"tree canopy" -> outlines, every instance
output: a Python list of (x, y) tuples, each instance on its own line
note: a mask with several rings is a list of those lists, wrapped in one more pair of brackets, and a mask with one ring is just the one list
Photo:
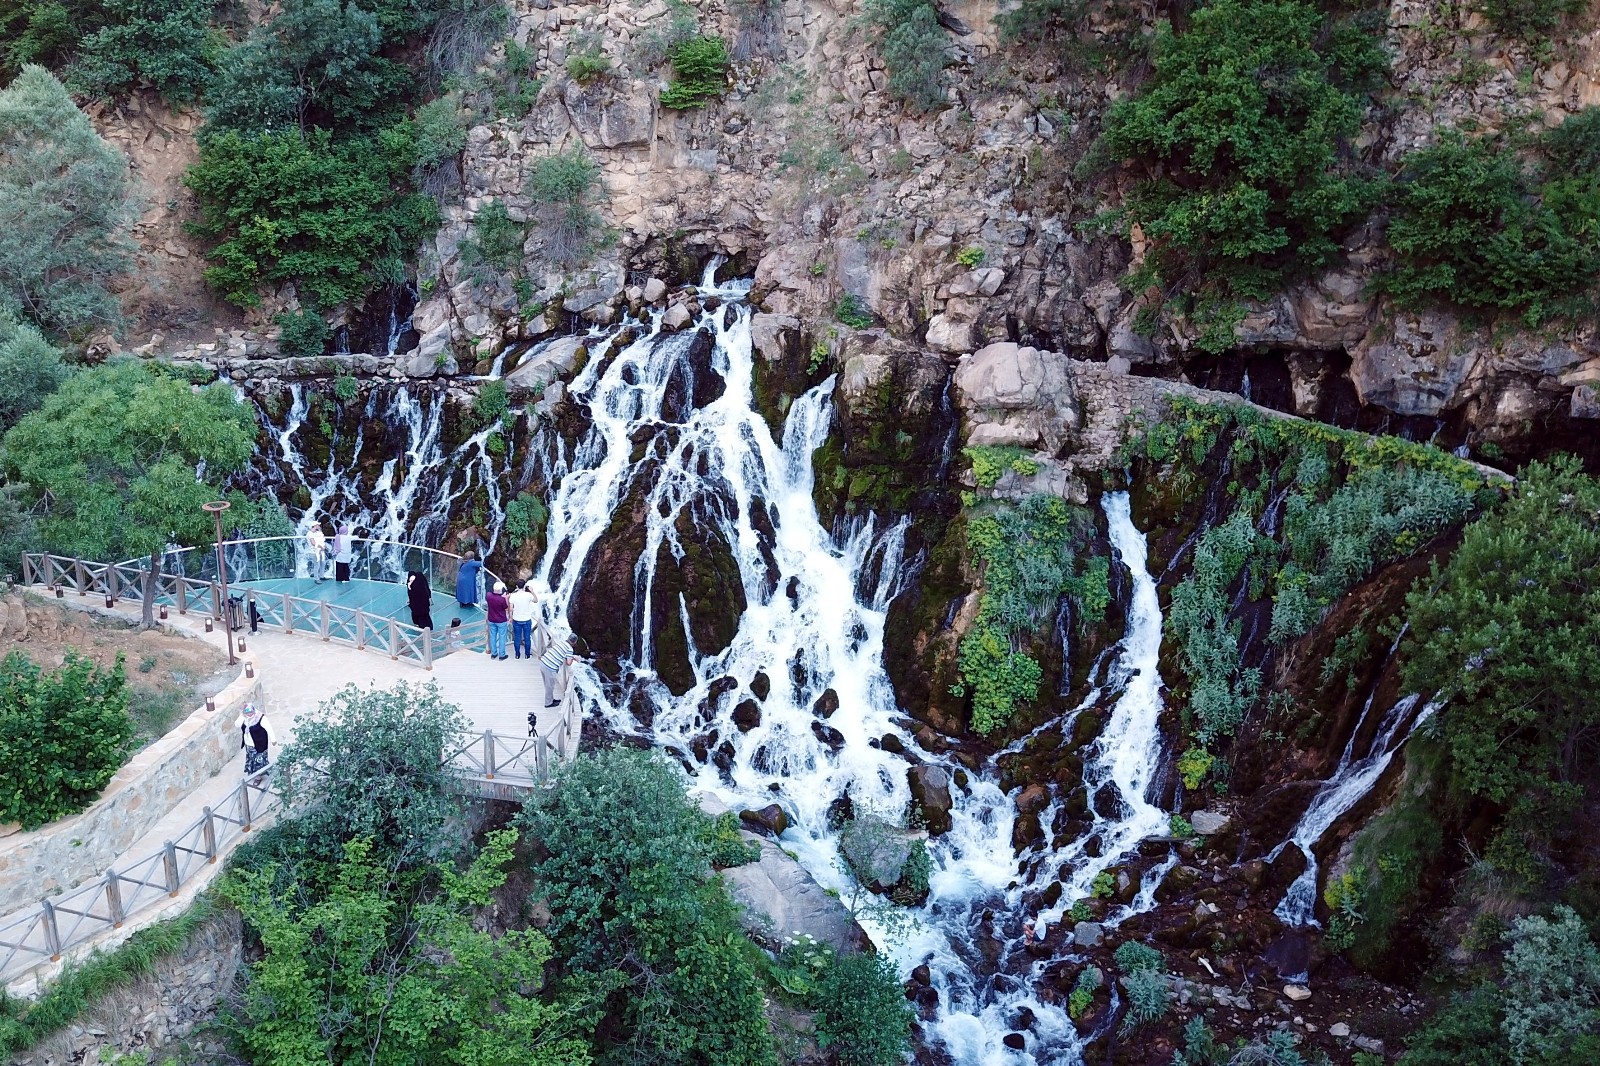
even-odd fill
[(38, 407), (67, 377), (67, 369), (62, 362), (60, 350), (50, 344), (37, 328), (19, 320), (5, 308), (0, 308), (0, 435), (9, 429), (21, 416)]
[[(168, 540), (191, 545), (208, 542), (214, 525), (200, 505), (224, 496), (224, 478), (244, 465), (252, 454), (256, 426), (252, 412), (225, 384), (198, 389), (164, 371), (133, 359), (84, 370), (73, 376), (36, 411), (24, 416), (0, 441), (0, 471), (27, 488), (39, 513), (40, 534), (50, 547), (67, 554), (108, 561), (149, 554), (155, 567)], [(234, 493), (235, 521), (248, 518), (249, 503)], [(146, 589), (147, 621), (154, 589)]]
[(0, 94), (0, 305), (10, 305), (49, 331), (73, 332), (117, 320), (118, 305), (107, 284), (126, 270), (130, 260), (127, 232), (133, 216), (133, 191), (125, 159), (99, 136), (59, 81), (40, 66), (27, 66)]

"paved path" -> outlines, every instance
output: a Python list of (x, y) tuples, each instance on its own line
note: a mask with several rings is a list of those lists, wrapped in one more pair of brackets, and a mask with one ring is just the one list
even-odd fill
[[(263, 631), (239, 633), (246, 645), (239, 658), (253, 664), (267, 698), (265, 711), (276, 733), (275, 749), (292, 740), (298, 723), (345, 685), (389, 687), (399, 681), (414, 684), (437, 683), (444, 698), (460, 707), (475, 729), (516, 737), (527, 736), (529, 711), (537, 711), (541, 736), (563, 727), (567, 733), (566, 750), (575, 754), (582, 722), (574, 699), (558, 709), (544, 710), (542, 681), (536, 662), (530, 659), (497, 661), (480, 652), (458, 650), (438, 660), (432, 671), (373, 652), (327, 643), (309, 635)], [(123, 852), (129, 862), (155, 853), (203, 815), (204, 807), (219, 809), (244, 776), (242, 751), (229, 766), (180, 801), (164, 818)], [(226, 644), (221, 629), (206, 633), (202, 614), (174, 615), (167, 622), (175, 629), (222, 648)], [(92, 607), (97, 612), (136, 621), (140, 615), (137, 603), (123, 601), (115, 608)], [(123, 934), (154, 919), (141, 914), (139, 922), (130, 917)], [(77, 596), (61, 601), (73, 606), (84, 606)], [(25, 909), (37, 906), (36, 900), (16, 901)], [(555, 717), (567, 711), (566, 721), (558, 723)]]

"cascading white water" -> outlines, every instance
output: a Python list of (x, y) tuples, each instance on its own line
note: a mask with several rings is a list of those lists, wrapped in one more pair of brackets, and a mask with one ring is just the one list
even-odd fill
[(1320, 787), (1287, 841), (1272, 852), (1272, 859), (1291, 843), (1305, 855), (1306, 867), (1290, 887), (1274, 913), (1285, 924), (1298, 927), (1314, 923), (1318, 867), (1313, 850), (1324, 834), (1371, 790), (1410, 735), (1439, 709), (1437, 703), (1429, 703), (1417, 714), (1412, 713), (1420, 699), (1417, 695), (1407, 695), (1388, 708), (1363, 757), (1353, 758), (1355, 746), (1374, 703), (1371, 696), (1333, 774)]
[[(485, 533), (492, 549), (502, 524), (502, 476), (514, 459), (510, 445), (496, 456), (487, 443), (499, 428), (485, 427), (462, 443), (447, 463), (442, 441), (446, 400), (442, 390), (415, 390), (409, 386), (369, 391), (354, 425), (352, 441), (341, 440), (336, 426), (326, 462), (314, 468), (297, 441), (311, 412), (310, 391), (299, 382), (289, 384), (290, 402), (282, 426), (267, 424), (277, 443), (277, 451), (262, 456), (265, 488), (284, 500), (303, 487), (310, 497), (296, 523), (296, 535), (304, 539), (313, 521), (321, 521), (325, 528), (349, 521), (356, 536), (437, 546), (445, 537), (454, 508), (470, 493), (481, 487), (487, 500)], [(341, 455), (368, 461), (367, 426), (376, 422), (388, 426), (389, 441), (377, 479), (368, 484), (365, 462), (341, 466)], [(305, 551), (297, 548), (297, 573), (307, 576)], [(397, 554), (384, 562), (397, 573), (405, 568)]]

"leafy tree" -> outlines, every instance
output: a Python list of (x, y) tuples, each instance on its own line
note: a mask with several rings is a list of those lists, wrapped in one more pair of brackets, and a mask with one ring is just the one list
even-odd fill
[(863, 9), (863, 20), (882, 34), (877, 42), (888, 72), (888, 93), (917, 113), (931, 111), (945, 105), (943, 71), (950, 63), (949, 40), (940, 24), (937, 7), (926, 0), (868, 0)]
[(1510, 946), (1505, 959), (1506, 992), (1503, 1031), (1515, 1063), (1557, 1064), (1600, 1060), (1600, 954), (1577, 914), (1567, 906), (1554, 907), (1554, 921), (1536, 915), (1516, 919), (1507, 937)]
[(1439, 719), (1456, 777), (1469, 793), (1513, 806), (1502, 845), (1518, 836), (1535, 841), (1563, 820), (1551, 817), (1573, 802), (1591, 775), (1600, 720), (1600, 658), (1592, 654), (1600, 641), (1600, 484), (1583, 473), (1576, 459), (1565, 457), (1526, 468), (1506, 504), (1467, 528), (1459, 549), (1407, 596), (1408, 635), (1404, 647), (1404, 681), (1410, 691), (1436, 692), (1447, 704)]
[(469, 724), (456, 706), (442, 700), (436, 685), (415, 688), (402, 684), (386, 689), (345, 686), (298, 724), (295, 737), (278, 758), (285, 801), (294, 811), (304, 847), (322, 861), (334, 861), (343, 842), (356, 838), (370, 839), (404, 866), (450, 858), (463, 844), (453, 823), (462, 806), (441, 759), (458, 734), (468, 732)]
[(147, 83), (171, 101), (186, 102), (194, 98), (210, 77), (217, 49), (208, 24), (217, 0), (100, 0), (109, 24), (84, 36), (67, 76), (74, 89), (92, 96), (109, 96), (124, 93), (140, 82)]
[[(208, 542), (213, 534), (213, 520), (200, 505), (222, 497), (225, 478), (249, 460), (256, 430), (253, 414), (226, 386), (216, 385), (195, 391), (186, 383), (133, 359), (87, 369), (75, 374), (36, 411), (24, 416), (0, 442), (0, 468), (38, 500), (41, 535), (53, 548), (67, 554), (109, 561), (148, 554), (150, 562), (143, 603), (145, 625), (152, 626), (155, 585), (169, 539), (189, 546)], [(249, 503), (235, 494), (233, 516), (248, 521)]]
[(1241, 298), (1266, 298), (1291, 274), (1324, 266), (1336, 257), (1340, 236), (1376, 204), (1378, 186), (1356, 163), (1346, 143), (1360, 126), (1364, 89), (1387, 64), (1376, 37), (1354, 22), (1331, 22), (1317, 7), (1295, 0), (1212, 0), (1195, 9), (1181, 33), (1166, 23), (1159, 28), (1152, 50), (1153, 73), (1139, 93), (1111, 107), (1098, 151), (1105, 159), (1131, 163), (1143, 177), (1126, 199), (1119, 216), (1128, 225), (1138, 225), (1150, 243), (1144, 263), (1127, 281), (1135, 291), (1158, 285), (1164, 297), (1184, 295), (1202, 329), (1201, 346), (1214, 352), (1231, 344)]
[(117, 319), (117, 305), (106, 284), (124, 271), (129, 263), (127, 231), (132, 219), (133, 197), (127, 166), (121, 154), (102, 141), (59, 81), (41, 67), (28, 66), (0, 94), (0, 306), (10, 304), (47, 330), (76, 331)]
[[(220, 59), (218, 73), (208, 91), (208, 120), (211, 131), (231, 130), (244, 134), (297, 127), (308, 131), (313, 127), (372, 130), (386, 123), (414, 89), (414, 81), (404, 65), (380, 54), (387, 40), (399, 40), (413, 23), (397, 4), (377, 12), (352, 0), (290, 0), (270, 23)], [(398, 31), (386, 38), (385, 22)]]
[(909, 1049), (909, 1029), (913, 1015), (892, 964), (882, 956), (862, 953), (835, 958), (824, 972), (814, 998), (817, 1015), (818, 1045), (835, 1054), (841, 1066), (893, 1066), (904, 1061)]
[(1565, 18), (1582, 13), (1586, 7), (1582, 0), (1475, 0), (1473, 7), (1482, 12), (1497, 32), (1537, 43), (1545, 43)]
[(94, 32), (106, 23), (105, 10), (100, 0), (0, 0), (0, 85), (9, 82), (29, 63), (57, 69), (66, 63), (81, 38)]
[(291, 357), (321, 356), (334, 332), (324, 316), (314, 311), (303, 310), (295, 313), (281, 312), (274, 319), (280, 330), (279, 343), (280, 352)]
[(185, 178), (200, 200), (202, 216), (195, 229), (201, 236), (219, 242), (208, 254), (214, 265), (206, 270), (207, 280), (233, 302), (250, 307), (258, 302), (258, 286), (295, 280), (303, 299), (321, 308), (363, 295), (378, 282), (398, 275), (403, 258), (438, 218), (436, 205), (424, 195), (399, 195), (394, 190), (411, 168), (411, 134), (405, 125), (382, 130), (374, 139), (354, 138), (336, 142), (328, 131), (315, 129), (303, 136), (294, 131), (245, 136), (229, 130), (204, 139), (200, 159)]
[(676, 109), (688, 109), (702, 106), (711, 99), (720, 95), (726, 89), (726, 72), (729, 61), (725, 42), (718, 36), (696, 36), (675, 45), (670, 53), (675, 77), (669, 88), (660, 95), (661, 106)]
[(0, 664), (0, 764), (7, 768), (0, 782), (0, 822), (20, 822), (27, 830), (79, 811), (94, 801), (124, 760), (136, 729), (127, 712), (127, 696), (122, 657), (107, 671), (70, 650), (61, 669), (47, 674), (20, 652), (12, 652)]
[(688, 800), (679, 773), (661, 757), (627, 748), (584, 754), (559, 770), (554, 788), (533, 794), (518, 820), (541, 851), (531, 870), (552, 916), (548, 929), (559, 959), (578, 982), (610, 991), (601, 1032), (627, 1061), (691, 1065), (767, 1066), (777, 1060), (764, 1016), (760, 986), (746, 954), (735, 908), (721, 880), (712, 875), (709, 857), (716, 826)]
[(1544, 138), (1544, 152), (1523, 163), (1501, 138), (1486, 137), (1471, 141), (1450, 133), (1432, 146), (1408, 155), (1395, 187), (1392, 217), (1385, 233), (1398, 258), (1392, 272), (1379, 283), (1405, 307), (1441, 300), (1477, 309), (1517, 311), (1531, 326), (1569, 309), (1592, 288), (1600, 268), (1600, 180), (1594, 173), (1594, 119), (1580, 114)]
[(512, 930), (497, 937), (481, 928), (474, 918), (504, 881), (517, 834), (499, 831), (463, 873), (445, 864), (432, 867), (428, 883), (394, 873), (370, 840), (347, 841), (329, 890), (310, 902), (278, 882), (272, 870), (232, 872), (221, 889), (261, 942), (262, 957), (252, 964), (234, 1033), (251, 1061), (266, 1066), (444, 1063), (456, 1066), (585, 1066), (590, 1060), (586, 1041), (577, 1034), (570, 1005), (545, 1003), (539, 996), (551, 951), (548, 939), (533, 929)]
[(60, 350), (49, 344), (34, 326), (19, 321), (4, 309), (0, 307), (0, 434), (4, 433), (23, 415), (36, 408), (65, 380), (68, 370), (62, 363)]

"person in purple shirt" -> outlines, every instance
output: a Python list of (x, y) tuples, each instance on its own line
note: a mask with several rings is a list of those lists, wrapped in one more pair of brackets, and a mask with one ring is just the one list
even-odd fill
[(503, 660), (507, 659), (506, 648), (508, 625), (508, 600), (505, 594), (506, 587), (503, 582), (496, 581), (486, 597), (486, 610), (488, 631), (489, 653), (492, 659)]

